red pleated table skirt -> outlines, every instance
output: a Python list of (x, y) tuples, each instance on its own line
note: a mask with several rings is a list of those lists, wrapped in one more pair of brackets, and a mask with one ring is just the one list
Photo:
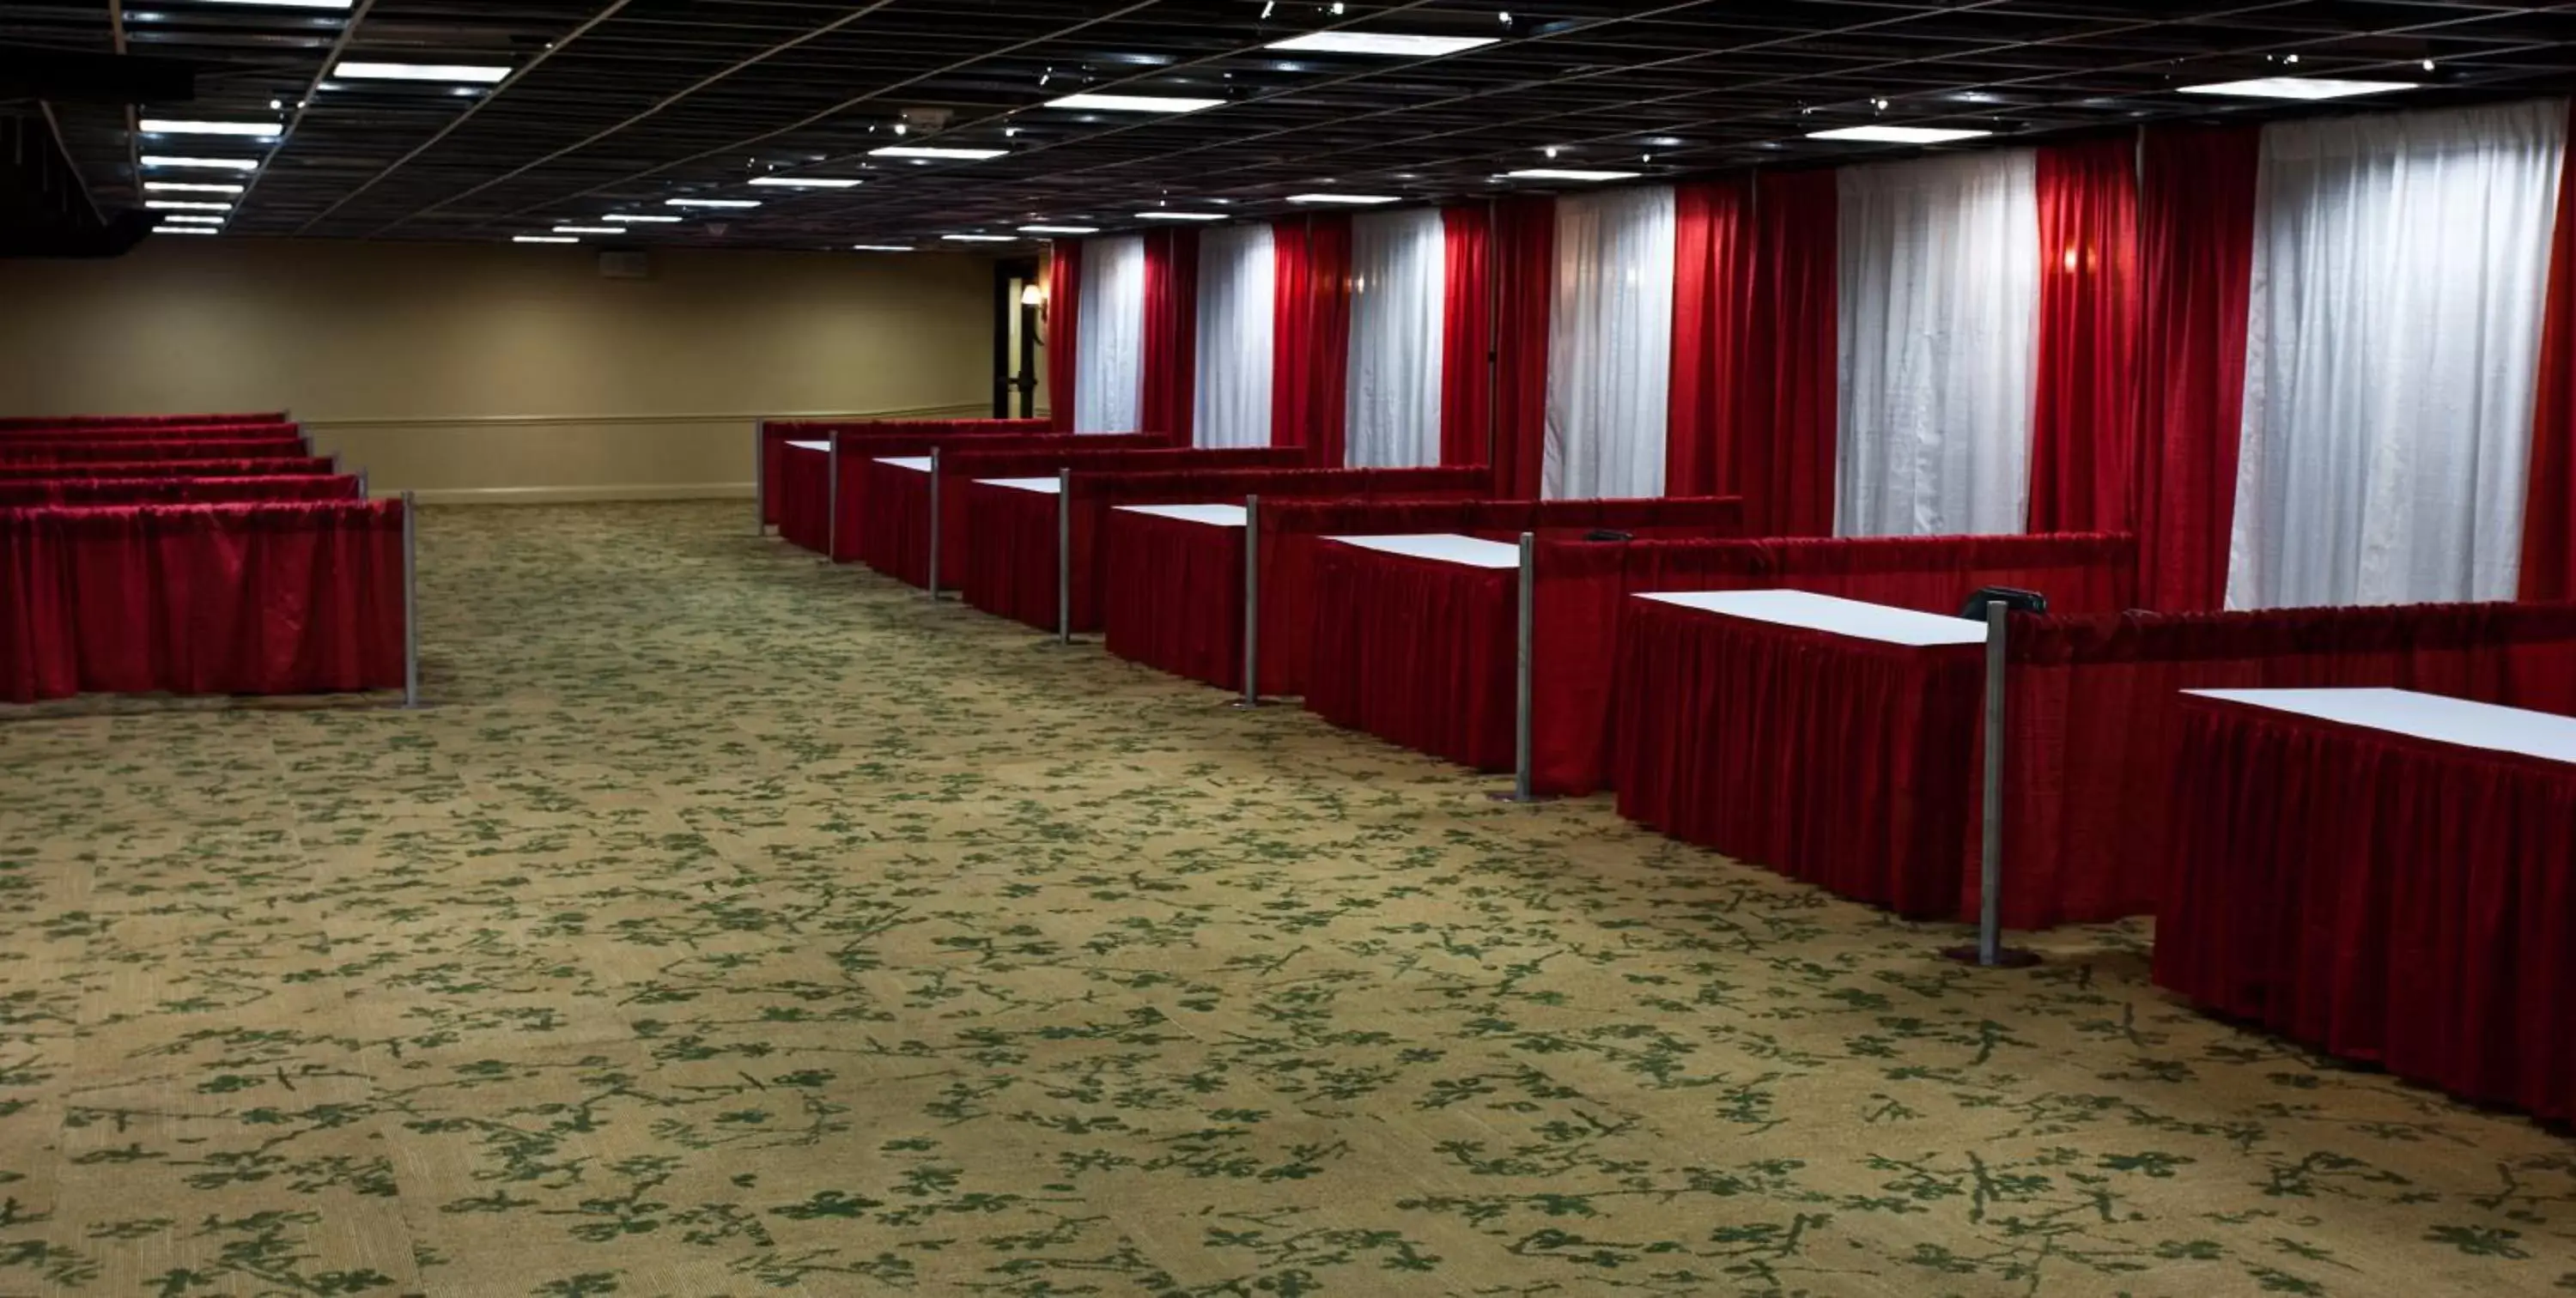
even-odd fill
[(1327, 541), (1315, 550), (1313, 596), (1304, 705), (1328, 721), (1486, 772), (1514, 767), (1517, 572), (1370, 549), (1343, 541)]
[[(1107, 649), (1117, 655), (1172, 674), (1229, 689), (1242, 688), (1245, 527), (1126, 507), (1109, 510), (1103, 542), (1108, 577), (1100, 599)], [(1217, 506), (1231, 511), (1240, 519), (1240, 506)]]

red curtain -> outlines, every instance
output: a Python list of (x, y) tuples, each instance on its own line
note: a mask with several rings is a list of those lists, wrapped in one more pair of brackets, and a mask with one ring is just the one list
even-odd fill
[(1444, 312), (1441, 459), (1443, 465), (1484, 465), (1493, 461), (1490, 445), (1493, 383), (1492, 342), (1491, 218), (1486, 207), (1472, 206), (1444, 209), (1446, 269)]
[(1549, 196), (1520, 196), (1500, 200), (1495, 206), (1492, 246), (1498, 328), (1495, 346), (1498, 379), (1493, 418), (1492, 454), (1498, 494), (1516, 498), (1537, 498), (1543, 478), (1546, 397), (1555, 256), (1555, 203)]
[(2152, 127), (2143, 135), (2138, 212), (2142, 305), (2137, 351), (2140, 393), (2134, 514), (2141, 545), (2141, 597), (2146, 607), (2173, 612), (2219, 608), (2224, 598), (2240, 431), (2260, 132), (2254, 126), (2220, 127)]
[(1050, 243), (1047, 296), (1045, 313), (1046, 379), (1051, 425), (1056, 432), (1071, 433), (1075, 409), (1081, 259), (1079, 242), (1060, 240)]
[(2534, 416), (2520, 576), (2520, 597), (2527, 601), (2576, 601), (2576, 149), (2570, 149), (2563, 167), (2547, 291)]
[(1279, 223), (1274, 229), (1276, 266), (1272, 444), (1307, 448), (1309, 465), (1336, 469), (1344, 464), (1349, 313), (1350, 220), (1347, 214), (1327, 213)]
[(2041, 262), (2037, 363), (2026, 527), (2030, 532), (2120, 530), (2130, 526), (2130, 477), (2135, 463), (2136, 393), (2135, 353), (2138, 318), (2136, 139), (2128, 134), (2116, 139), (2041, 148), (2036, 155), (2036, 180)]
[(1745, 498), (1748, 536), (1828, 535), (1833, 530), (1838, 366), (1838, 187), (1833, 171), (1763, 173), (1755, 184), (1753, 305), (1745, 338), (1745, 379), (1738, 387), (1731, 490)]
[(1676, 189), (1676, 256), (1673, 349), (1664, 490), (1669, 497), (1706, 496), (1733, 490), (1730, 470), (1747, 319), (1754, 270), (1751, 245), (1752, 192), (1741, 180), (1679, 185)]
[(1139, 420), (1143, 431), (1166, 433), (1179, 445), (1191, 444), (1194, 413), (1199, 232), (1190, 228), (1149, 232), (1144, 237), (1144, 330)]
[(350, 501), (0, 510), (0, 700), (21, 703), (91, 691), (268, 694), (337, 692), (401, 686), (403, 678), (402, 503)]

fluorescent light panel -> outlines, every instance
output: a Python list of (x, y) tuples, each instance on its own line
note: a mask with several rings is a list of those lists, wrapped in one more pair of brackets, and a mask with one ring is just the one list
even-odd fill
[(333, 77), (345, 80), (384, 80), (453, 83), (494, 84), (507, 78), (513, 69), (505, 65), (426, 64), (387, 62), (343, 61), (334, 68)]
[(219, 229), (203, 226), (176, 225), (155, 226), (155, 233), (198, 235), (215, 235), (221, 233)]
[(282, 133), (282, 126), (275, 123), (222, 122), (187, 119), (158, 119), (146, 118), (140, 122), (139, 129), (146, 134), (189, 134), (235, 136), (273, 139)]
[(666, 201), (666, 206), (690, 208), (734, 209), (751, 209), (763, 205), (757, 200), (673, 198)]
[(607, 222), (638, 224), (659, 224), (680, 223), (684, 218), (673, 216), (653, 214), (629, 214), (622, 213), (605, 215), (601, 219)]
[(915, 251), (909, 246), (872, 244), (851, 245), (852, 250), (877, 252), (904, 253)]
[(1331, 193), (1310, 193), (1289, 196), (1287, 202), (1303, 204), (1323, 204), (1365, 206), (1382, 205), (1400, 201), (1399, 196)]
[(1422, 58), (1442, 56), (1497, 43), (1499, 38), (1343, 31), (1312, 33), (1272, 43), (1266, 47), (1275, 51), (1362, 54)]
[(241, 194), (246, 188), (240, 184), (151, 181), (146, 181), (144, 186), (147, 191), (157, 192)]
[(960, 242), (1017, 242), (1015, 236), (983, 234), (949, 234), (941, 236), (944, 240)]
[(1042, 235), (1085, 235), (1099, 233), (1099, 227), (1071, 225), (1024, 225), (1017, 227), (1020, 233)]
[(158, 155), (145, 155), (139, 161), (148, 168), (228, 170), (244, 172), (256, 171), (261, 164), (258, 159), (217, 158)]
[(1630, 171), (1551, 168), (1531, 168), (1504, 173), (1510, 178), (1534, 180), (1551, 180), (1595, 182), (1638, 178), (1642, 173)]
[(1134, 213), (1135, 219), (1148, 220), (1197, 221), (1220, 221), (1228, 219), (1228, 215), (1223, 213), (1154, 210)]
[(1064, 109), (1150, 113), (1179, 113), (1205, 110), (1221, 106), (1227, 101), (1222, 99), (1107, 93), (1078, 93), (1046, 102), (1046, 107)]
[(520, 235), (513, 238), (513, 243), (526, 244), (575, 244), (580, 241), (575, 237)]
[(978, 161), (1005, 156), (1008, 150), (964, 147), (896, 145), (876, 148), (869, 151), (872, 156), (926, 159), (944, 159)]
[(799, 177), (785, 176), (762, 176), (751, 179), (748, 183), (755, 186), (815, 189), (847, 189), (862, 185), (862, 180), (851, 178)]
[(1808, 138), (1826, 140), (1906, 144), (1935, 144), (1986, 136), (1993, 133), (1987, 130), (1883, 125), (1864, 125), (1810, 132)]
[(164, 224), (205, 224), (220, 225), (228, 219), (224, 216), (187, 213), (169, 213), (160, 218)]
[(559, 235), (619, 235), (631, 233), (627, 229), (617, 226), (588, 226), (561, 225), (552, 227), (552, 232)]
[(159, 211), (206, 211), (227, 212), (233, 209), (233, 204), (224, 202), (163, 200), (149, 200), (146, 204), (147, 209)]
[(309, 9), (317, 10), (347, 11), (353, 7), (354, 0), (196, 0), (197, 3), (260, 7)]
[(2310, 101), (2318, 101), (2417, 88), (2417, 83), (2373, 80), (2296, 77), (2269, 77), (2180, 87), (2181, 92), (2206, 95)]

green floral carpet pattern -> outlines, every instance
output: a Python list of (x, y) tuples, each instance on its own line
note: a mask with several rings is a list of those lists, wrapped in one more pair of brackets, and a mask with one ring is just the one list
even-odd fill
[(1625, 825), (1601, 799), (1524, 809), (1487, 801), (1488, 781), (1278, 708), (1245, 715), (1206, 691), (751, 538), (742, 505), (430, 510), (423, 522), (429, 711), (301, 704), (233, 708), (90, 702), (0, 721), (0, 1295), (1444, 1295), (1467, 1296), (2535, 1295), (2576, 1291), (2576, 1142), (2196, 1016), (2147, 984), (2144, 926), (2052, 934), (2042, 969), (1987, 975), (1937, 958), (1956, 931), (1905, 924)]

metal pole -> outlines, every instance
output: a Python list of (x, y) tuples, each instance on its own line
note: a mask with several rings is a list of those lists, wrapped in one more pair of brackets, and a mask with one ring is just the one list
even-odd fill
[(1515, 801), (1526, 802), (1534, 801), (1532, 705), (1534, 665), (1535, 597), (1534, 533), (1523, 532), (1519, 541), (1518, 634)]
[(767, 536), (765, 454), (768, 437), (767, 430), (769, 421), (765, 418), (756, 418), (755, 425), (753, 468), (755, 507), (755, 535)]
[(1990, 600), (1986, 608), (1988, 630), (1985, 691), (1985, 751), (1981, 846), (1981, 895), (1978, 964), (1993, 968), (2002, 963), (2000, 913), (2000, 896), (2002, 880), (2002, 838), (2004, 803), (2006, 644), (2009, 607), (2002, 599)]
[(840, 470), (842, 451), (840, 430), (836, 428), (831, 432), (829, 440), (827, 526), (825, 558), (826, 563), (837, 562), (838, 500), (840, 492)]
[(935, 602), (940, 598), (941, 514), (942, 475), (941, 449), (935, 445), (930, 451), (929, 502), (929, 526), (927, 586), (930, 599)]
[(403, 595), (405, 646), (404, 708), (411, 709), (420, 707), (419, 680), (419, 633), (417, 603), (416, 526), (416, 501), (414, 492), (407, 490), (402, 493)]
[(1244, 614), (1243, 620), (1242, 695), (1236, 706), (1244, 708), (1261, 707), (1259, 683), (1260, 592), (1259, 524), (1259, 495), (1246, 496), (1243, 541), (1245, 556), (1243, 582)]
[(1058, 591), (1059, 616), (1058, 639), (1060, 644), (1072, 644), (1072, 556), (1071, 469), (1060, 469), (1058, 476)]
[(371, 499), (367, 471), (361, 468), (356, 475), (357, 483), (356, 497), (361, 500)]

